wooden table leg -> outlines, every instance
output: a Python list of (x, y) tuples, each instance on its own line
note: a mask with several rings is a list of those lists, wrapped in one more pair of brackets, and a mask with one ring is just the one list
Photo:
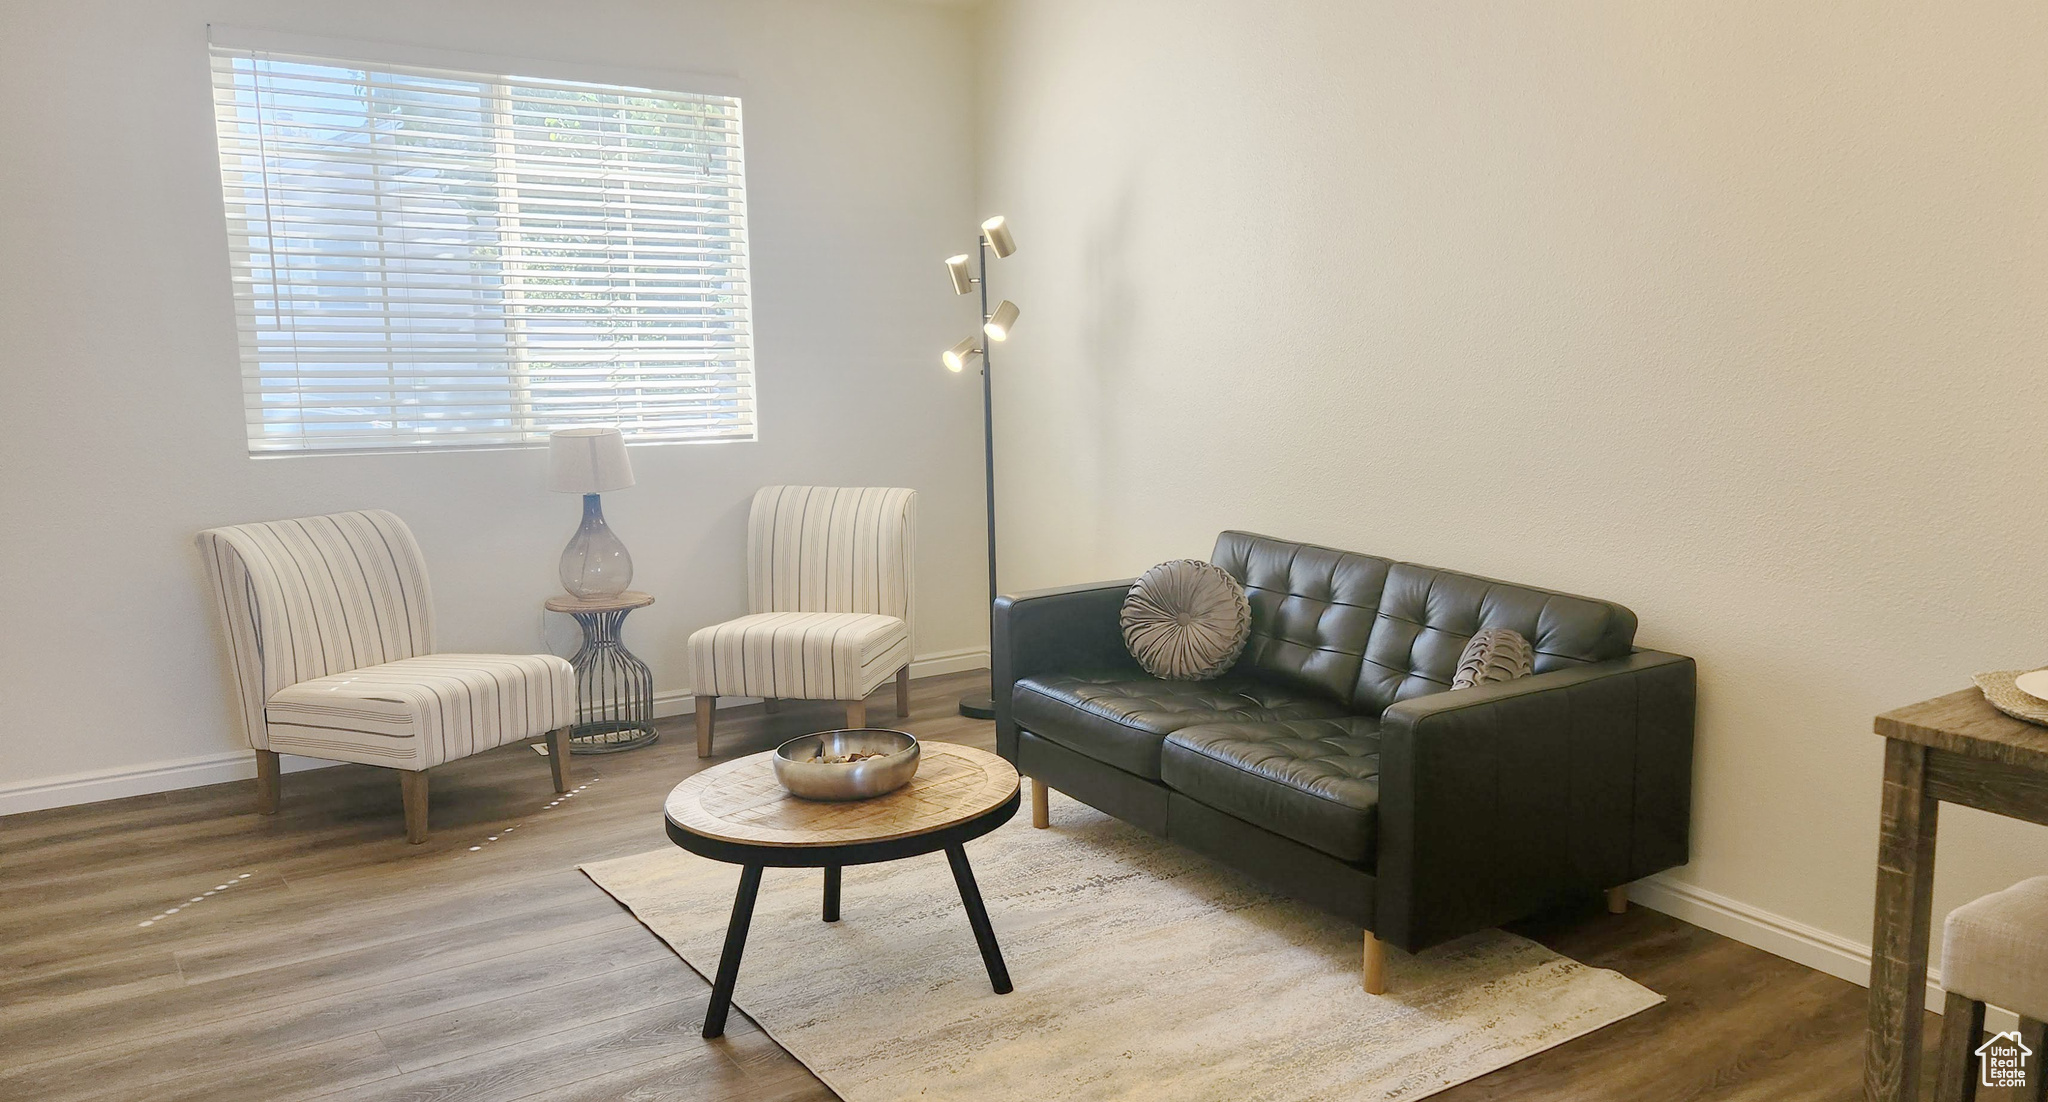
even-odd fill
[(763, 871), (763, 866), (748, 865), (743, 867), (702, 1033), (705, 1038), (717, 1038), (723, 1033)]
[(1888, 739), (1886, 745), (1877, 875), (1868, 1025), (1864, 1065), (1865, 1102), (1913, 1102), (1918, 1088), (1931, 920), (1931, 895), (1939, 803), (1926, 792), (1927, 748), (1897, 739)]
[(828, 922), (839, 922), (842, 880), (842, 867), (834, 865), (824, 868), (823, 910), (823, 921)]
[(1013, 987), (964, 849), (960, 843), (946, 846), (946, 853), (995, 994), (1008, 994)]

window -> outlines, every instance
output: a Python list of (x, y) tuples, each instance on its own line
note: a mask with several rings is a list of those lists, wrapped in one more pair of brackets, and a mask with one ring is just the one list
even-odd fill
[(411, 449), (534, 444), (559, 427), (618, 424), (631, 442), (753, 438), (755, 433), (740, 105), (737, 98), (352, 61), (213, 46), (215, 104), (251, 453)]

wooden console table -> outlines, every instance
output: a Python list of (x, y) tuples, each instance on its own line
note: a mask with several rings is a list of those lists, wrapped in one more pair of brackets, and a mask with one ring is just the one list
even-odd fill
[(1864, 1091), (1867, 1102), (1912, 1102), (1918, 1089), (1931, 919), (1931, 895), (1939, 802), (1946, 801), (2048, 826), (2048, 729), (2000, 714), (1973, 687), (1876, 716), (1875, 730), (1886, 739), (1868, 1023), (1864, 1065)]

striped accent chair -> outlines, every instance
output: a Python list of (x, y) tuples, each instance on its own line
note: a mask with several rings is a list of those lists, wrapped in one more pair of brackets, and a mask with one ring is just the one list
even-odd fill
[(417, 844), (427, 837), (428, 768), (538, 734), (548, 736), (556, 792), (567, 790), (567, 739), (577, 700), (571, 664), (556, 656), (435, 653), (432, 600), (421, 551), (405, 523), (387, 511), (361, 511), (213, 529), (199, 533), (198, 544), (219, 605), (242, 726), (257, 759), (257, 810), (268, 815), (278, 810), (280, 752), (399, 770), (408, 841)]
[(687, 641), (695, 695), (699, 756), (711, 756), (715, 700), (722, 695), (762, 697), (772, 710), (779, 699), (832, 700), (844, 702), (847, 728), (866, 727), (865, 697), (894, 676), (898, 715), (908, 714), (908, 668), (911, 657), (916, 493), (912, 489), (768, 486), (755, 494), (748, 527), (748, 615), (698, 630)]

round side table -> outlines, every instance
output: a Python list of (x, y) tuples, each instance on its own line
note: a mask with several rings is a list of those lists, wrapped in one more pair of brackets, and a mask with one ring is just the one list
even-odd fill
[(583, 644), (570, 661), (575, 670), (578, 700), (576, 721), (569, 739), (570, 753), (579, 755), (617, 752), (650, 744), (659, 737), (653, 721), (652, 679), (650, 667), (625, 648), (621, 640), (622, 623), (630, 611), (655, 603), (651, 594), (628, 590), (613, 597), (588, 599), (562, 594), (545, 601), (546, 610), (573, 616), (582, 630)]

